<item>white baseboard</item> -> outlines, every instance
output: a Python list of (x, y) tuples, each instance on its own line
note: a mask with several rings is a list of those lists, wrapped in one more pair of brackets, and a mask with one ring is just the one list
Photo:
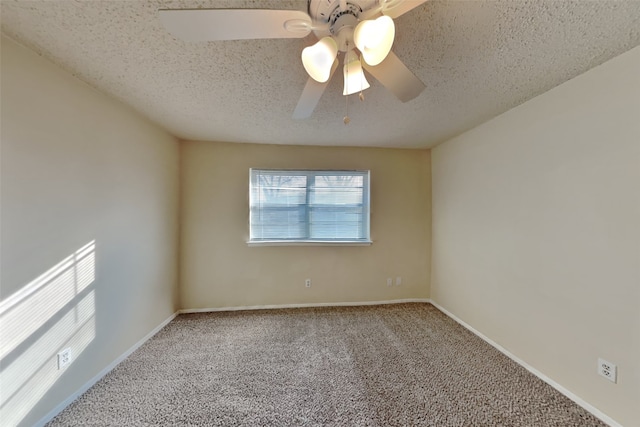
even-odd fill
[(411, 298), (407, 299), (388, 300), (376, 301), (352, 302), (338, 302), (316, 303), (283, 304), (269, 305), (239, 306), (206, 308), (190, 309), (183, 309), (179, 310), (179, 314), (188, 313), (215, 312), (233, 311), (256, 310), (273, 309), (296, 308), (321, 307), (352, 306), (384, 305), (388, 304), (409, 303), (428, 303), (431, 301), (426, 298)]
[(147, 341), (151, 338), (170, 322), (177, 316), (178, 311), (170, 316), (121, 355), (86, 383), (79, 389), (54, 408), (37, 422), (34, 425), (34, 427), (41, 427), (50, 421), (69, 405), (101, 379), (119, 364)]
[(523, 367), (543, 381), (586, 410), (598, 418), (612, 427), (623, 427), (622, 425), (598, 409), (570, 391), (518, 357), (465, 322), (432, 300), (428, 300), (431, 304), (446, 315), (508, 357)]

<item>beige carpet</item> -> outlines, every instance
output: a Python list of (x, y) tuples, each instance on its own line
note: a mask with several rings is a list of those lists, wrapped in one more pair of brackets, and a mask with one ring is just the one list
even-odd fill
[(600, 421), (444, 315), (430, 304), (399, 304), (383, 306), (297, 309), (180, 315), (149, 341), (55, 418), (48, 426), (414, 426), (603, 426)]

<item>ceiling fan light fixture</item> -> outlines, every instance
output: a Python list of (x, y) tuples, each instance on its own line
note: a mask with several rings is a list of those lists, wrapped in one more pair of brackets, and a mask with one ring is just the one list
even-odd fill
[(363, 59), (369, 66), (375, 66), (381, 63), (387, 56), (391, 49), (395, 36), (395, 25), (392, 18), (388, 16), (382, 16), (374, 20), (364, 20), (357, 25), (354, 32), (354, 42), (362, 54)]
[(335, 41), (332, 37), (328, 36), (323, 38), (313, 45), (303, 49), (301, 56), (303, 65), (310, 77), (319, 82), (322, 83), (326, 82), (330, 77), (332, 65), (337, 55), (338, 47)]
[(360, 60), (356, 53), (351, 49), (345, 56), (343, 71), (344, 75), (344, 86), (343, 95), (347, 96), (364, 90), (369, 88), (370, 86), (364, 74)]

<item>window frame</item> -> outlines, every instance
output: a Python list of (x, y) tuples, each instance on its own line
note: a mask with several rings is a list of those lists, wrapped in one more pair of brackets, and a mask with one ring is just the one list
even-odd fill
[[(246, 243), (250, 246), (368, 246), (373, 243), (370, 237), (370, 224), (371, 204), (370, 193), (370, 170), (345, 170), (323, 169), (283, 169), (249, 168), (249, 224), (249, 238)], [(253, 177), (254, 171), (262, 171), (276, 173), (280, 172), (284, 175), (294, 175), (296, 173), (314, 177), (325, 175), (334, 175), (347, 174), (363, 177), (362, 205), (362, 223), (365, 237), (357, 239), (285, 239), (258, 239), (252, 238), (251, 234), (252, 216), (254, 212), (252, 208), (253, 196)], [(305, 216), (306, 220), (304, 223), (308, 229), (310, 223), (309, 219), (311, 210), (309, 200), (311, 186), (308, 181), (305, 187), (305, 196), (306, 200), (305, 204), (300, 206), (305, 206)], [(309, 232), (305, 233), (308, 237)]]

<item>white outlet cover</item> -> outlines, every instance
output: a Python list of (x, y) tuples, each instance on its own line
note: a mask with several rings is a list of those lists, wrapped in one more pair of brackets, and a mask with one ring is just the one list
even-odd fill
[(396, 283), (395, 281), (396, 286), (398, 286), (402, 284), (402, 279), (399, 275), (397, 278), (396, 276)]
[(57, 354), (58, 370), (60, 370), (64, 368), (70, 364), (72, 360), (72, 355), (71, 348), (66, 348)]
[(387, 286), (392, 286), (393, 282), (392, 278), (387, 278)]
[(615, 383), (617, 383), (617, 366), (614, 364), (602, 358), (598, 358), (598, 374)]

